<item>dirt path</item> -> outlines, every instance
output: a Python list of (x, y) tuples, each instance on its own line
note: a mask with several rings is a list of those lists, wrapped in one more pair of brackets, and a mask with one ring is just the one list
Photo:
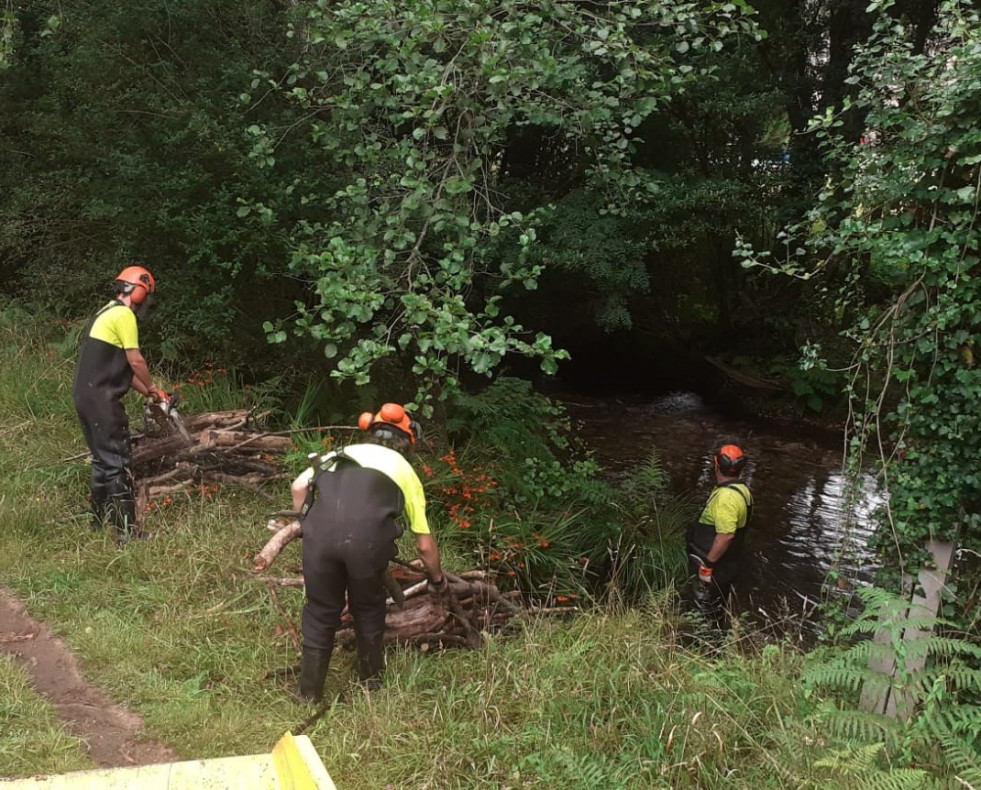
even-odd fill
[(161, 744), (144, 740), (138, 736), (144, 722), (138, 716), (115, 704), (104, 690), (90, 684), (82, 677), (77, 659), (63, 642), (52, 634), (46, 625), (31, 619), (24, 606), (7, 590), (0, 586), (0, 652), (13, 657), (31, 676), (35, 690), (53, 705), (69, 733), (83, 740), (87, 747), (90, 758), (101, 767), (120, 767), (170, 762), (180, 759), (170, 749)]

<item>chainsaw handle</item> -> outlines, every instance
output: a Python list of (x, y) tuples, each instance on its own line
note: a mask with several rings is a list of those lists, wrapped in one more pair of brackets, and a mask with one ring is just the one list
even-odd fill
[(154, 388), (149, 391), (149, 397), (153, 403), (157, 403), (170, 404), (172, 399), (172, 398), (166, 391)]

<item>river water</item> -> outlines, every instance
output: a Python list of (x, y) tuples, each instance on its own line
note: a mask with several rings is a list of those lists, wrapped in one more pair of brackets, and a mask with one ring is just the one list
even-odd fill
[(552, 397), (564, 404), (571, 417), (579, 423), (582, 436), (612, 480), (624, 477), (656, 450), (670, 478), (672, 491), (704, 502), (713, 487), (712, 450), (723, 439), (735, 439), (749, 458), (742, 477), (754, 493), (754, 513), (745, 545), (746, 565), (739, 582), (741, 611), (749, 612), (756, 623), (769, 623), (780, 633), (799, 631), (808, 642), (814, 631), (814, 606), (838, 588), (824, 584), (829, 571), (837, 568), (850, 587), (868, 584), (877, 564), (867, 547), (870, 530), (870, 511), (881, 501), (874, 479), (870, 474), (848, 502), (842, 473), (843, 437), (834, 433), (754, 421), (737, 420), (721, 415), (692, 392), (677, 392), (655, 397), (624, 399), (573, 395)]

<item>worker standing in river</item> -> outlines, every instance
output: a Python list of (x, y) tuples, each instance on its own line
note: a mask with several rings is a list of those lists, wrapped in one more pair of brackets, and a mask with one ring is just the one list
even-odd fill
[(742, 549), (753, 508), (753, 498), (749, 487), (739, 479), (747, 463), (747, 457), (737, 443), (724, 443), (713, 454), (713, 468), (716, 484), (697, 520), (690, 525), (687, 534), (690, 573), (696, 578), (697, 587), (695, 597), (696, 608), (722, 633), (727, 632), (730, 624), (730, 600), (734, 584), (744, 563)]

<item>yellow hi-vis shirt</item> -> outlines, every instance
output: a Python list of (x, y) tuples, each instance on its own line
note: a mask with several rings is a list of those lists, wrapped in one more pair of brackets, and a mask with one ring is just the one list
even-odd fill
[[(385, 475), (398, 486), (404, 497), (404, 516), (410, 531), (416, 534), (431, 534), (426, 514), (426, 502), (422, 482), (411, 465), (402, 454), (395, 450), (380, 445), (370, 444), (355, 444), (322, 456), (318, 465), (329, 464), (331, 459), (343, 456), (351, 459), (364, 468), (373, 469)], [(298, 482), (303, 482), (308, 485), (314, 474), (312, 467), (305, 471)]]
[(713, 526), (716, 533), (727, 534), (735, 534), (737, 530), (745, 527), (748, 520), (749, 506), (752, 502), (752, 495), (748, 487), (740, 482), (732, 484), (717, 486), (712, 492), (698, 520), (699, 524)]

